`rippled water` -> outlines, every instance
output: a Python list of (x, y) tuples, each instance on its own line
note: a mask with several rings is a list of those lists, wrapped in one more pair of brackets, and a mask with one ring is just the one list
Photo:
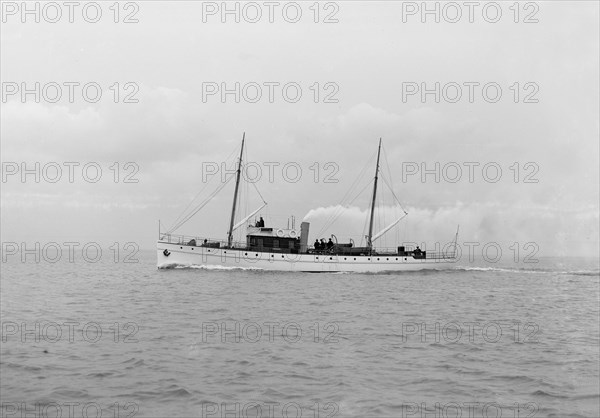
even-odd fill
[(451, 270), (395, 274), (313, 274), (194, 269), (156, 270), (153, 252), (147, 252), (137, 264), (102, 262), (94, 264), (59, 262), (55, 264), (7, 262), (2, 265), (1, 301), (2, 340), (0, 368), (3, 416), (20, 416), (28, 409), (30, 416), (69, 416), (98, 416), (133, 416), (167, 417), (220, 416), (386, 417), (503, 416), (540, 417), (599, 416), (599, 260), (553, 259), (534, 265), (507, 266), (471, 265)]

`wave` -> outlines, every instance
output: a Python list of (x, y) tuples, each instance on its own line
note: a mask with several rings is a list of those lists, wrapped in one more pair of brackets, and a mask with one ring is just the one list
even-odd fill
[(522, 273), (534, 274), (545, 273), (581, 276), (600, 276), (600, 270), (559, 270), (539, 268), (512, 268), (486, 267), (457, 267), (448, 270), (453, 271), (470, 271), (493, 272)]
[(575, 271), (564, 273), (567, 274), (578, 276), (600, 276), (600, 272), (599, 270), (593, 271), (589, 270), (591, 271), (581, 270), (583, 271)]
[[(349, 271), (325, 272), (325, 273), (341, 275), (348, 274), (383, 275), (412, 274), (425, 274), (448, 273), (476, 271), (481, 272), (504, 273), (533, 274), (545, 274), (566, 275), (596, 277), (600, 276), (600, 270), (559, 270), (548, 268), (513, 268), (491, 267), (478, 267), (454, 266), (456, 267), (436, 268), (424, 268), (420, 270), (409, 270), (403, 271), (389, 270), (377, 272), (366, 272), (360, 273)], [(283, 273), (297, 273), (299, 272), (288, 271), (268, 270), (258, 267), (225, 266), (219, 265), (186, 264), (174, 263), (159, 265), (160, 270), (195, 270), (218, 271), (248, 271)]]
[(450, 270), (459, 271), (471, 271), (494, 272), (499, 272), (520, 273), (535, 273), (546, 272), (541, 269), (513, 269), (509, 268), (487, 267), (456, 267)]
[(264, 269), (256, 267), (239, 267), (215, 265), (208, 265), (186, 264), (172, 263), (170, 264), (166, 264), (159, 266), (159, 269), (175, 269), (182, 270), (189, 269), (208, 270), (237, 271), (235, 270), (244, 271), (264, 271)]

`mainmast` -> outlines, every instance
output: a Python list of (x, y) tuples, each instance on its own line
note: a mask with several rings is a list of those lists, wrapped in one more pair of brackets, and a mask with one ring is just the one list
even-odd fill
[(238, 167), (236, 175), (236, 180), (232, 211), (231, 214), (230, 225), (228, 233), (228, 248), (231, 248), (232, 244), (233, 236), (233, 231), (235, 215), (240, 179), (242, 161), (243, 155), (245, 137), (245, 133), (244, 131), (242, 142)]
[(369, 230), (367, 238), (367, 245), (369, 248), (369, 250), (372, 250), (372, 235), (373, 229), (374, 213), (376, 198), (377, 187), (378, 177), (379, 166), (381, 146), (381, 138), (380, 138), (377, 157), (376, 168), (374, 182), (374, 186), (372, 199), (371, 210), (370, 215)]

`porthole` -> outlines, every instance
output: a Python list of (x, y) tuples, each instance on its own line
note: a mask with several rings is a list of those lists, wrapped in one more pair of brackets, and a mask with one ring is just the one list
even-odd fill
[[(248, 254), (249, 253), (245, 253), (246, 257)], [(209, 251), (210, 251), (210, 250), (209, 249)]]
[(405, 262), (407, 259), (408, 258), (404, 258)]
[(272, 259), (274, 256), (275, 255), (271, 255)]
[(353, 259), (356, 260), (356, 258)]
[(394, 259), (397, 261), (398, 261), (398, 258)]
[(183, 249), (183, 247), (180, 247), (180, 249)]
[(344, 260), (346, 260), (346, 257), (344, 257)]
[(380, 259), (381, 258), (377, 258), (378, 262)]
[(330, 257), (330, 260), (332, 260), (332, 257)]
[(284, 258), (283, 254), (281, 257)]
[(258, 257), (258, 253), (254, 255), (256, 256), (257, 257)]
[(389, 261), (389, 258), (386, 258), (387, 261)]

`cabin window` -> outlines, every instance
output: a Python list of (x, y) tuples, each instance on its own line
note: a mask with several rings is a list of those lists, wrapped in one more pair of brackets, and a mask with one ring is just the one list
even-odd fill
[(273, 248), (280, 248), (279, 245), (279, 240), (273, 240)]

